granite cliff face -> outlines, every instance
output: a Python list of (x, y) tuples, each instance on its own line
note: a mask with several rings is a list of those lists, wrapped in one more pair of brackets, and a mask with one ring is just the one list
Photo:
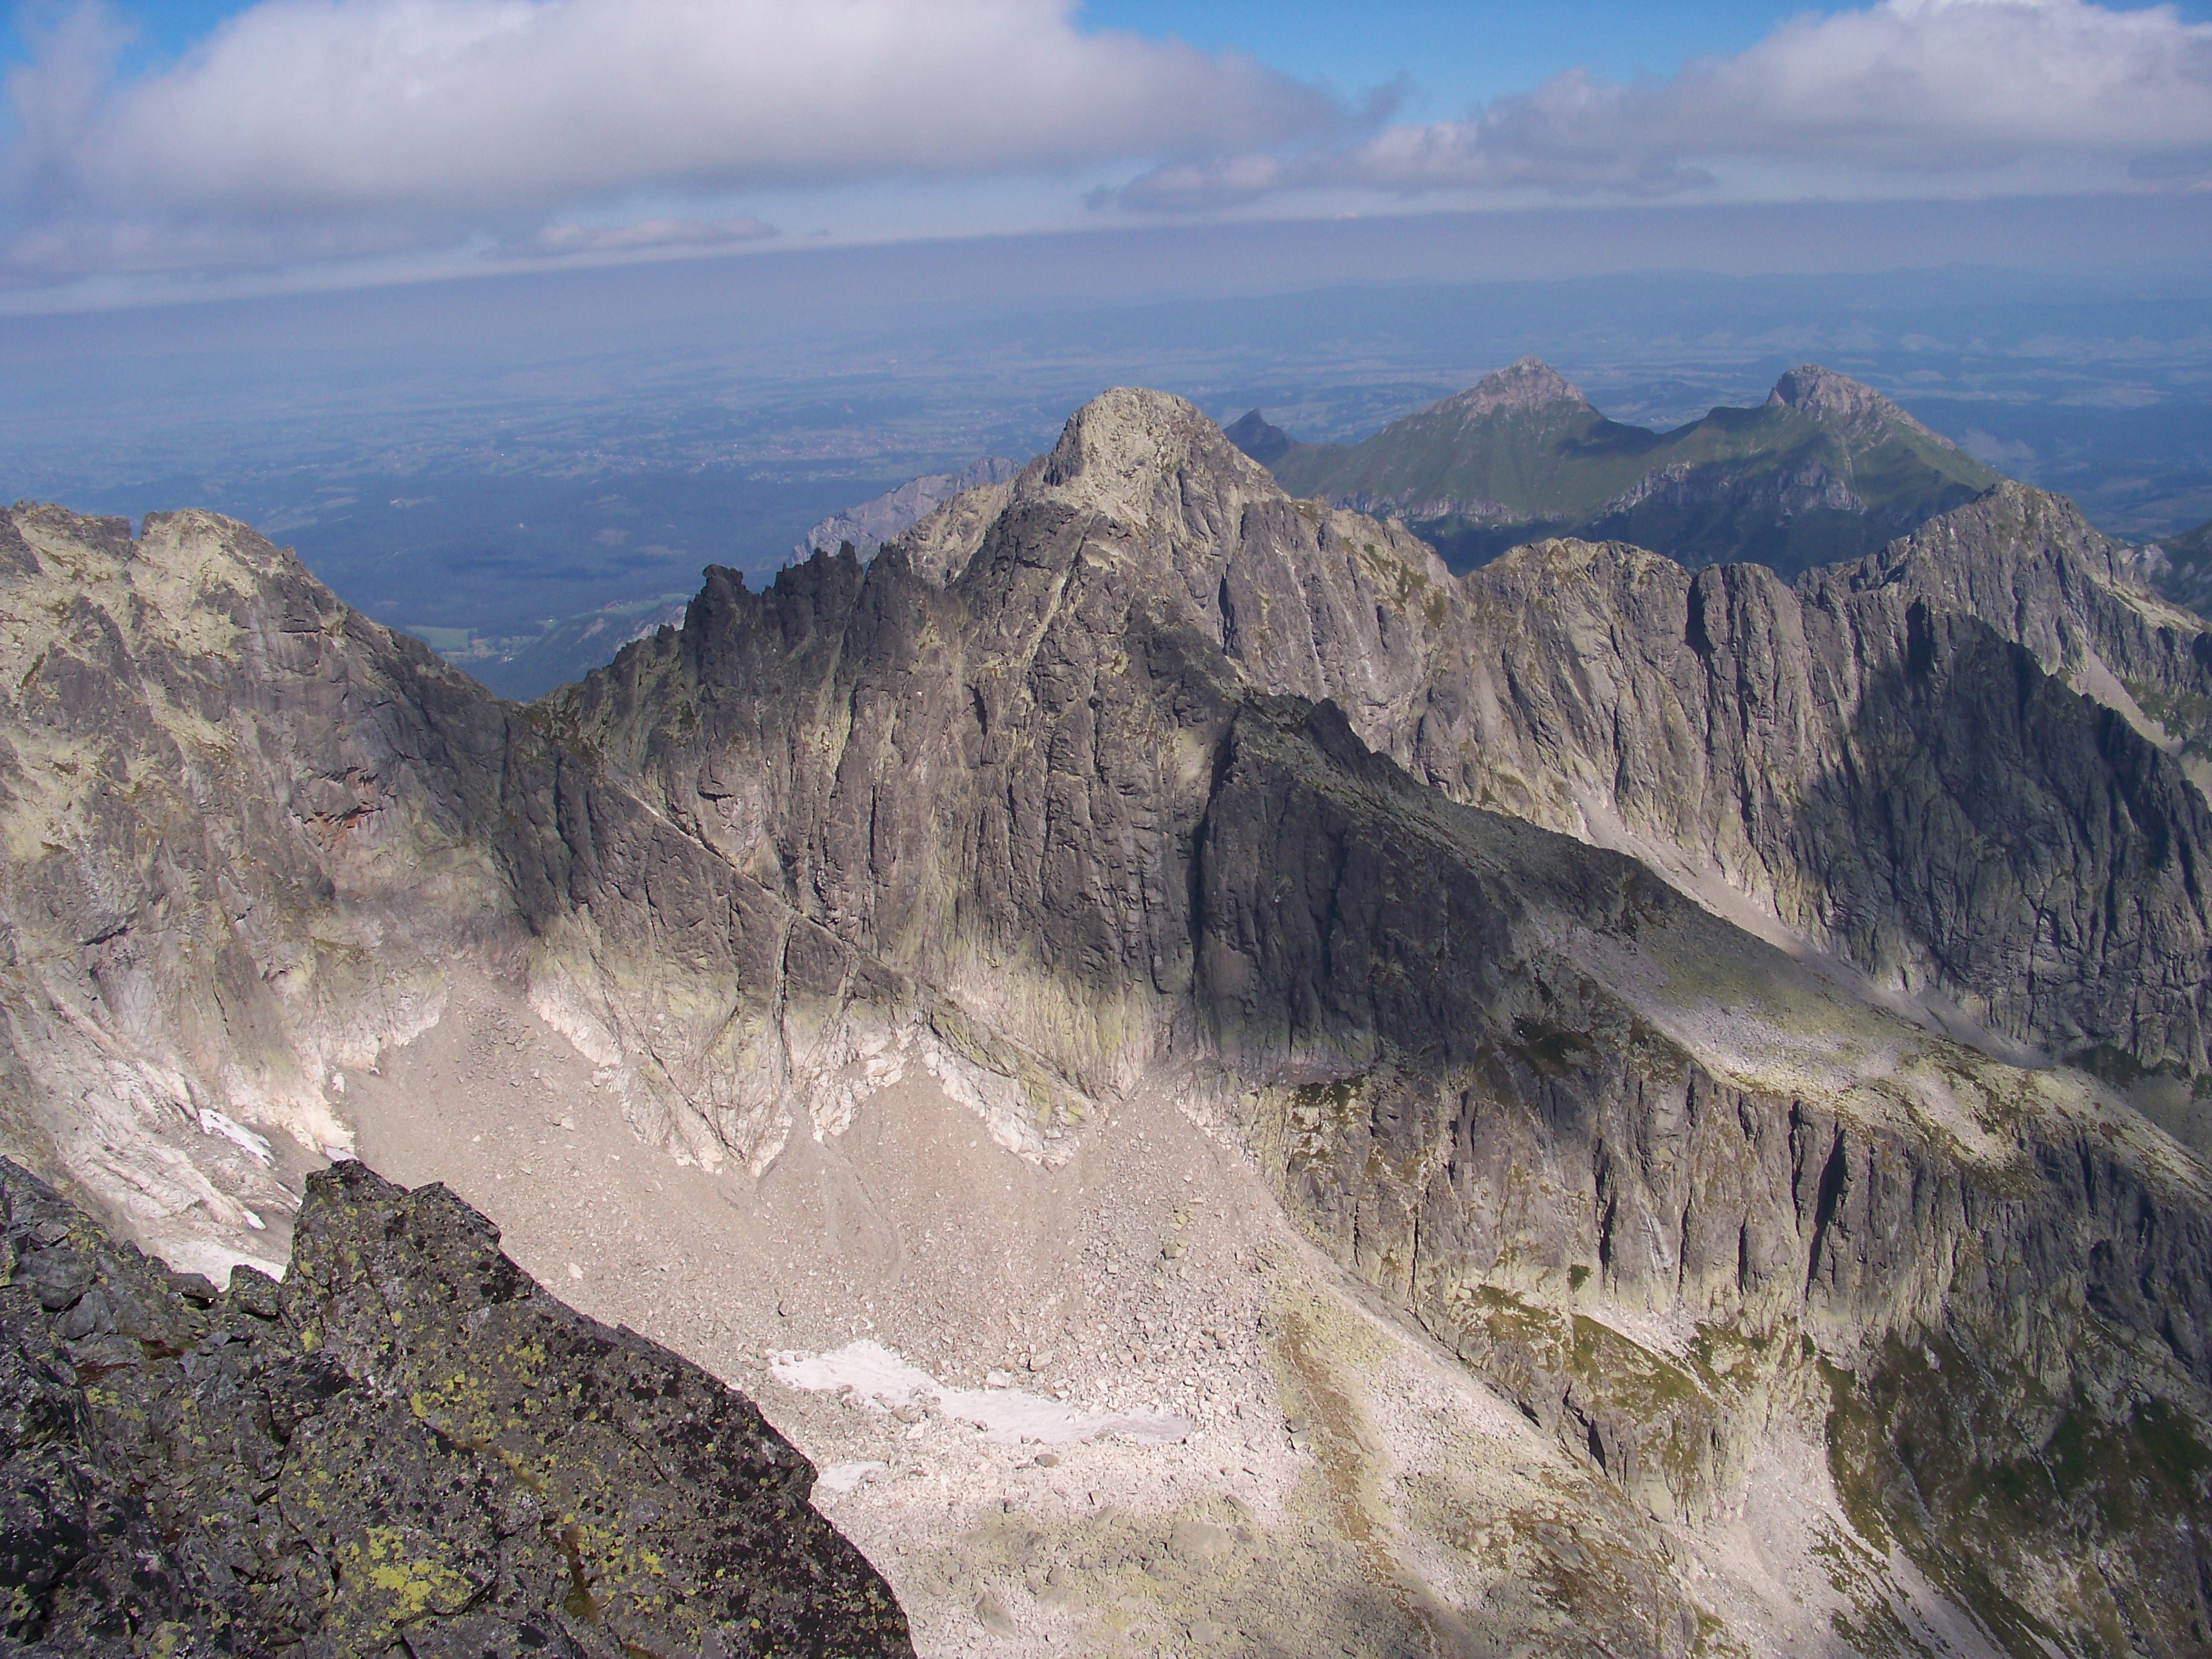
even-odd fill
[(1991, 1031), (2061, 1054), (2107, 1043), (2154, 1066), (2204, 1072), (2205, 910), (2194, 871), (2209, 820), (2181, 742), (2142, 712), (2199, 707), (2206, 678), (2202, 629), (2128, 580), (2124, 564), (2063, 504), (2008, 485), (1859, 565), (1811, 573), (1792, 586), (1752, 565), (1690, 573), (1634, 548), (1557, 542), (1522, 550), (1467, 579), (1433, 645), (1418, 700), (1371, 719), (1369, 738), (1448, 793), (1637, 852), (1700, 893), (1744, 896), (1798, 938), (1843, 956), (1888, 987), (1954, 1006)]
[(457, 1659), (540, 1654), (607, 1659), (642, 1653), (910, 1655), (904, 1620), (886, 1585), (807, 1503), (814, 1472), (741, 1395), (630, 1332), (600, 1327), (556, 1302), (498, 1251), (495, 1230), (441, 1188), (405, 1192), (349, 1162), (312, 1176), (284, 1282), (242, 1267), (222, 1293), (119, 1243), (27, 1171), (0, 1159), (7, 1273), (0, 1293), (0, 1462), (6, 1472), (0, 1565), (8, 1651), (17, 1654), (309, 1653)]
[(9, 1149), (94, 1199), (149, 1246), (218, 1275), (237, 1261), (277, 1264), (301, 1170), (345, 1148), (343, 1077), (439, 1019), (449, 963), (459, 957), (524, 982), (534, 1004), (589, 1055), (641, 1133), (700, 1161), (769, 1155), (816, 1083), (835, 1094), (851, 1044), (789, 1048), (780, 1017), (855, 994), (872, 1011), (912, 1008), (914, 988), (871, 975), (846, 946), (426, 650), (344, 608), (285, 554), (241, 526), (204, 514), (152, 515), (137, 542), (121, 522), (18, 507), (0, 523), (0, 817), (9, 854), (0, 869), (0, 1011), (5, 1011)]
[[(547, 720), (807, 917), (1015, 1040), (1037, 1114), (1073, 1129), (1089, 1101), (1169, 1073), (1243, 1139), (1316, 1238), (1657, 1512), (1696, 1520), (1728, 1513), (1757, 1436), (1780, 1425), (1820, 1437), (1867, 1537), (1893, 1540), (2003, 1643), (2087, 1644), (2122, 1628), (2148, 1651), (2183, 1651), (2206, 1628), (2197, 1453), (2207, 1436), (2206, 1185), (2195, 1160), (2084, 1075), (2034, 1067), (2033, 1049), (2116, 1048), (2139, 1064), (2203, 1070), (2205, 801), (2160, 739), (2045, 670), (2189, 677), (2196, 644), (2044, 498), (2002, 491), (1885, 558), (1789, 584), (1757, 568), (1689, 572), (1632, 548), (1547, 543), (1458, 581), (1403, 531), (1288, 499), (1187, 405), (1121, 392), (1087, 405), (960, 561), (820, 559), (757, 596), (716, 573), (683, 629), (552, 700)], [(1678, 1333), (1674, 1346), (1628, 1335), (1644, 1317)], [(2106, 1452), (2058, 1467), (2081, 1434)], [(2026, 1494), (2047, 1469), (2058, 1508)]]
[[(1835, 1547), (1836, 1652), (1933, 1651), (1940, 1628), (1996, 1650), (2190, 1652), (2212, 1632), (2203, 1528), (2212, 1493), (2212, 1192), (2201, 1162), (2100, 1079), (2160, 1077), (2189, 1103), (2206, 1056), (2206, 800), (2191, 775), (2203, 636), (2059, 501), (2005, 486), (1864, 560), (1787, 581), (1757, 566), (1690, 571), (1622, 544), (1543, 542), (1460, 579), (1401, 527), (1295, 499), (1178, 399), (1124, 390), (1096, 399), (1014, 480), (947, 502), (872, 560), (821, 554), (760, 594), (714, 570), (684, 620), (523, 715), (334, 605), (283, 556), (219, 520), (156, 520), (143, 536), (19, 510), (18, 615), (21, 645), (9, 684), (34, 685), (115, 637), (125, 697), (63, 754), (27, 693), (8, 717), (25, 801), (48, 802), (53, 846), (21, 830), (10, 1017), (49, 1019), (74, 964), (112, 937), (187, 963), (236, 946), (271, 1000), (255, 1025), (212, 987), (81, 994), (67, 1041), (16, 1040), (51, 1161), (95, 1188), (109, 1142), (78, 1132), (81, 1055), (179, 1054), (136, 1120), (141, 1165), (233, 1145), (178, 1114), (198, 1104), (316, 1133), (331, 1096), (220, 1093), (252, 1040), (322, 1082), (325, 960), (373, 963), (386, 1006), (435, 996), (440, 951), (501, 960), (618, 1088), (640, 1132), (697, 1160), (767, 1169), (798, 1127), (833, 1143), (878, 1093), (925, 1076), (1014, 1155), (1055, 1166), (1115, 1103), (1161, 1091), (1249, 1155), (1308, 1237), (1406, 1323), (1457, 1357), (1646, 1518), (1656, 1650), (1685, 1654), (1730, 1628), (1658, 1538), (1725, 1536), (1775, 1446), (1804, 1447), (1852, 1529)], [(160, 782), (89, 830), (62, 760)], [(252, 908), (210, 903), (234, 869), (258, 871)], [(124, 933), (89, 919), (112, 890)]]
[[(1692, 890), (1843, 957), (1895, 992), (1936, 997), (2001, 1036), (2065, 1054), (2107, 1044), (2151, 1066), (2205, 1071), (2206, 910), (2192, 872), (2211, 823), (2176, 736), (2148, 715), (2128, 686), (2170, 712), (2212, 693), (2201, 625), (2149, 594), (2126, 559), (2060, 501), (2010, 484), (1858, 565), (1811, 573), (1793, 586), (1758, 566), (1697, 572), (1621, 544), (1540, 543), (1458, 581), (1402, 530), (1285, 499), (1195, 414), (1112, 393), (1081, 414), (941, 586), (942, 551), (874, 571), (821, 560), (757, 599), (714, 574), (684, 628), (549, 702), (549, 712), (685, 826), (826, 925), (938, 983), (956, 983), (961, 952), (1052, 934), (991, 919), (971, 884), (1050, 883), (1046, 865), (1000, 873), (963, 848), (1054, 839), (1048, 827), (994, 823), (1058, 788), (1100, 841), (1127, 847), (1202, 810), (1161, 763), (1177, 743), (1212, 752), (1211, 727), (1154, 712), (1160, 690), (1116, 665), (1135, 645), (1160, 641), (1179, 675), (1337, 704), (1363, 741), (1450, 797), (1638, 854)], [(1143, 901), (1117, 921), (1128, 960), (1172, 964), (1188, 947), (1145, 932), (1174, 902), (1130, 878)], [(1036, 716), (1080, 694), (1082, 747), (1041, 753)], [(1144, 829), (1105, 830), (1133, 811), (1119, 768), (1143, 778)]]

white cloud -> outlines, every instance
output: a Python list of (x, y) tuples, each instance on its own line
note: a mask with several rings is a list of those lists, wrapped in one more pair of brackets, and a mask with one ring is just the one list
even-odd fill
[(477, 234), (513, 246), (550, 217), (633, 198), (720, 197), (767, 187), (1060, 170), (1266, 148), (1341, 128), (1346, 115), (1330, 98), (1248, 58), (1076, 27), (1073, 0), (266, 0), (231, 18), (174, 67), (131, 81), (112, 76), (118, 33), (95, 0), (86, 0), (7, 82), (17, 137), (4, 161), (18, 239), (89, 246), (125, 225), (152, 243), (166, 228), (179, 248), (348, 225), (373, 241), (398, 226), (426, 246)]
[(1408, 194), (1437, 191), (1647, 197), (1707, 188), (1725, 179), (1782, 174), (1797, 185), (1913, 190), (1996, 182), (2018, 188), (2090, 185), (2212, 174), (2212, 25), (2185, 23), (2171, 6), (2124, 11), (2075, 0), (1887, 0), (1871, 9), (1794, 18), (1744, 53), (1692, 61), (1674, 75), (1620, 84), (1570, 70), (1531, 92), (1496, 100), (1462, 121), (1389, 128), (1357, 144), (1285, 155), (1268, 151), (1164, 164), (1104, 199), (1152, 210), (1202, 210), (1288, 190), (1347, 187)]
[(817, 226), (831, 199), (912, 234), (936, 234), (933, 203), (1002, 199), (1017, 230), (1110, 170), (1141, 175), (1091, 199), (1146, 211), (1213, 212), (1273, 196), (1303, 211), (1422, 197), (1449, 203), (2184, 186), (2212, 180), (2212, 26), (2185, 23), (2172, 7), (2126, 10), (2080, 0), (1898, 0), (1789, 21), (1746, 52), (1692, 61), (1674, 74), (1616, 83), (1574, 70), (1451, 122), (1393, 125), (1390, 88), (1355, 108), (1243, 57), (1080, 28), (1077, 0), (258, 0), (166, 70), (119, 77), (122, 32), (99, 0), (74, 0), (5, 88), (13, 137), (0, 151), (0, 282), (44, 288), (83, 277), (314, 268), (432, 269), (473, 261), (627, 257), (772, 239), (762, 218)]
[(657, 248), (696, 248), (724, 246), (771, 238), (779, 234), (775, 227), (757, 218), (747, 216), (709, 221), (658, 216), (613, 227), (569, 222), (548, 226), (538, 231), (530, 244), (534, 252), (555, 256), (588, 252), (621, 252)]

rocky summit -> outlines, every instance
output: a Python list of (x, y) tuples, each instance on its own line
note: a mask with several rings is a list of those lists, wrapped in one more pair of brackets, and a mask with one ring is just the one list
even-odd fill
[(0, 1160), (8, 1276), (0, 1299), (0, 1448), (7, 1495), (0, 1547), (10, 1654), (403, 1655), (416, 1659), (659, 1654), (893, 1656), (913, 1651), (890, 1589), (806, 1503), (815, 1473), (742, 1396), (631, 1332), (605, 1328), (557, 1303), (499, 1252), (495, 1229), (441, 1188), (402, 1190), (351, 1162), (310, 1176), (285, 1279), (240, 1268), (225, 1291), (149, 1261), (15, 1164)]
[[(862, 561), (821, 552), (761, 591), (714, 568), (684, 618), (525, 712), (501, 704), (339, 604), (252, 532), (199, 514), (128, 526), (18, 508), (0, 643), (12, 1146), (176, 1261), (274, 1260), (306, 1180), (287, 1297), (318, 1285), (332, 1213), (465, 1215), (451, 1200), (307, 1170), (349, 1144), (404, 1181), (449, 1181), (568, 1291), (743, 1381), (826, 1471), (814, 1498), (892, 1579), (924, 1650), (1461, 1653), (2188, 1654), (2212, 1641), (2212, 1002), (2210, 638), (2063, 500), (2000, 482), (1854, 558), (1802, 571), (1683, 564), (1624, 542), (1545, 538), (1459, 575), (1401, 524), (1297, 497), (1180, 399), (1123, 388), (1095, 398), (1016, 477), (953, 496)], [(1895, 422), (1846, 384), (1803, 370), (1778, 387), (1776, 420)], [(1467, 415), (1475, 423), (1586, 411), (1530, 367)], [(369, 1354), (383, 1327), (326, 1320), (331, 1352)]]

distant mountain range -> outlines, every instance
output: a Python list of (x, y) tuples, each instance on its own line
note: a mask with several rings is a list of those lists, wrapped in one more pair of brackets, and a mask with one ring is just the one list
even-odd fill
[(1513, 546), (1559, 534), (1621, 541), (1658, 550), (1689, 567), (1753, 561), (1787, 574), (1865, 554), (1984, 492), (2002, 477), (1867, 386), (1812, 364), (1789, 371), (1759, 408), (1716, 408), (1702, 419), (1665, 434), (1609, 420), (1548, 365), (1528, 356), (1446, 400), (1393, 422), (1364, 442), (1348, 446), (1300, 444), (1253, 410), (1226, 430), (1231, 441), (1297, 495), (1322, 498), (1340, 508), (1402, 518), (1458, 572), (1480, 566)]
[(861, 558), (869, 557), (883, 542), (899, 535), (951, 497), (980, 486), (1006, 483), (1013, 477), (1020, 464), (1003, 457), (982, 457), (957, 471), (921, 476), (875, 498), (819, 521), (793, 549), (793, 559), (802, 561), (817, 550), (835, 552), (842, 544), (849, 542)]

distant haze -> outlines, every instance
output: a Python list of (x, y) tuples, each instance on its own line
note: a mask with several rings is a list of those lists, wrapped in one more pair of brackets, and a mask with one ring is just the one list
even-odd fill
[[(2075, 494), (2106, 530), (2146, 538), (2212, 520), (2212, 279), (2189, 253), (2212, 244), (2212, 196), (1978, 203), (1577, 210), (1100, 233), (724, 258), (0, 319), (0, 493), (128, 514), (195, 504), (236, 515), (294, 545), (340, 594), (380, 618), (501, 659), (547, 637), (605, 639), (605, 608), (645, 618), (716, 562), (767, 576), (823, 518), (983, 454), (1023, 459), (1049, 446), (1072, 409), (1109, 385), (1148, 385), (1185, 396), (1224, 422), (1255, 407), (1304, 442), (1354, 441), (1528, 354), (1544, 357), (1618, 420), (1666, 429), (1722, 404), (1756, 404), (1784, 369), (1814, 362), (1869, 383), (1999, 471)], [(1929, 268), (1916, 252), (1940, 237), (1964, 265)]]

